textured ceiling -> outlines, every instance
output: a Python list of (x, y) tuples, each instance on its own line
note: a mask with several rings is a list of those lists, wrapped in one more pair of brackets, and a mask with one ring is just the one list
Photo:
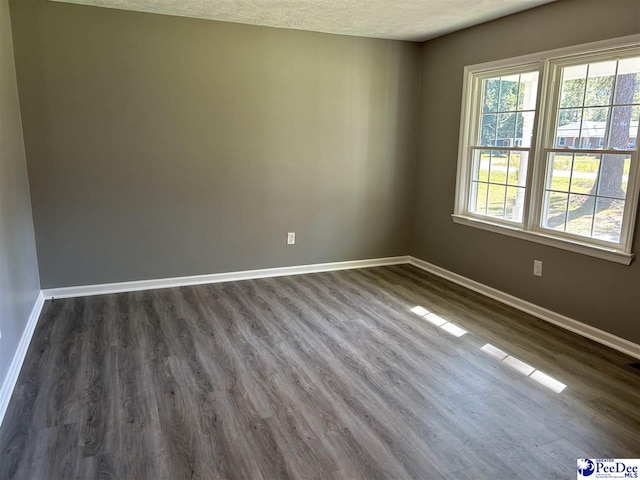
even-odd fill
[(359, 36), (419, 41), (424, 40), (556, 0), (50, 0), (55, 1), (121, 9), (209, 19), (231, 22)]

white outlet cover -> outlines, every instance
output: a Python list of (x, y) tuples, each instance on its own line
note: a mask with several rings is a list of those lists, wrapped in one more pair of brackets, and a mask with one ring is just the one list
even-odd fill
[(291, 245), (295, 244), (295, 232), (289, 232), (287, 235), (287, 244)]
[(534, 266), (533, 273), (535, 276), (539, 276), (542, 277), (543, 267), (542, 261), (538, 260), (534, 260)]

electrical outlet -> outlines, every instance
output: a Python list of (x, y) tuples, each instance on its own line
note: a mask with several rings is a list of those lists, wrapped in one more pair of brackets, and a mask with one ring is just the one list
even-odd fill
[(540, 277), (542, 277), (543, 276), (542, 269), (543, 266), (542, 261), (538, 260), (534, 260), (534, 264), (533, 275)]
[(290, 245), (294, 245), (295, 243), (295, 232), (289, 232), (287, 236), (287, 244)]

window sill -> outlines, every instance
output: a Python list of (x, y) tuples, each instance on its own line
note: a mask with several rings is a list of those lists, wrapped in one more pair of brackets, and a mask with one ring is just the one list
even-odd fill
[(557, 248), (625, 265), (630, 265), (635, 255), (622, 251), (575, 241), (567, 240), (537, 232), (525, 231), (521, 229), (462, 215), (453, 214), (452, 218), (455, 223), (485, 230)]

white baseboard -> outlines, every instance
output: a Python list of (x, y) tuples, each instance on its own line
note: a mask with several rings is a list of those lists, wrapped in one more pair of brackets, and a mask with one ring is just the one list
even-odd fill
[(414, 257), (409, 257), (409, 263), (421, 269), (486, 296), (548, 322), (636, 358), (640, 358), (640, 345), (599, 329), (547, 309), (486, 285)]
[(403, 264), (409, 263), (409, 256), (399, 256), (373, 259), (315, 264), (222, 273), (203, 275), (167, 278), (93, 285), (46, 289), (42, 291), (44, 299), (78, 297), (136, 291), (215, 283), (243, 280), (313, 273), (331, 271)]
[(373, 259), (272, 268), (192, 276), (81, 286), (46, 289), (42, 291), (44, 299), (77, 297), (145, 290), (263, 278), (341, 270), (393, 265), (409, 263), (424, 270), (539, 318), (636, 358), (640, 358), (640, 345), (547, 309), (422, 260), (408, 255)]
[(18, 379), (21, 368), (27, 353), (29, 345), (33, 335), (41, 312), (44, 304), (44, 297), (42, 293), (39, 293), (32, 310), (21, 337), (5, 378), (0, 389), (0, 425), (1, 425), (15, 386)]

